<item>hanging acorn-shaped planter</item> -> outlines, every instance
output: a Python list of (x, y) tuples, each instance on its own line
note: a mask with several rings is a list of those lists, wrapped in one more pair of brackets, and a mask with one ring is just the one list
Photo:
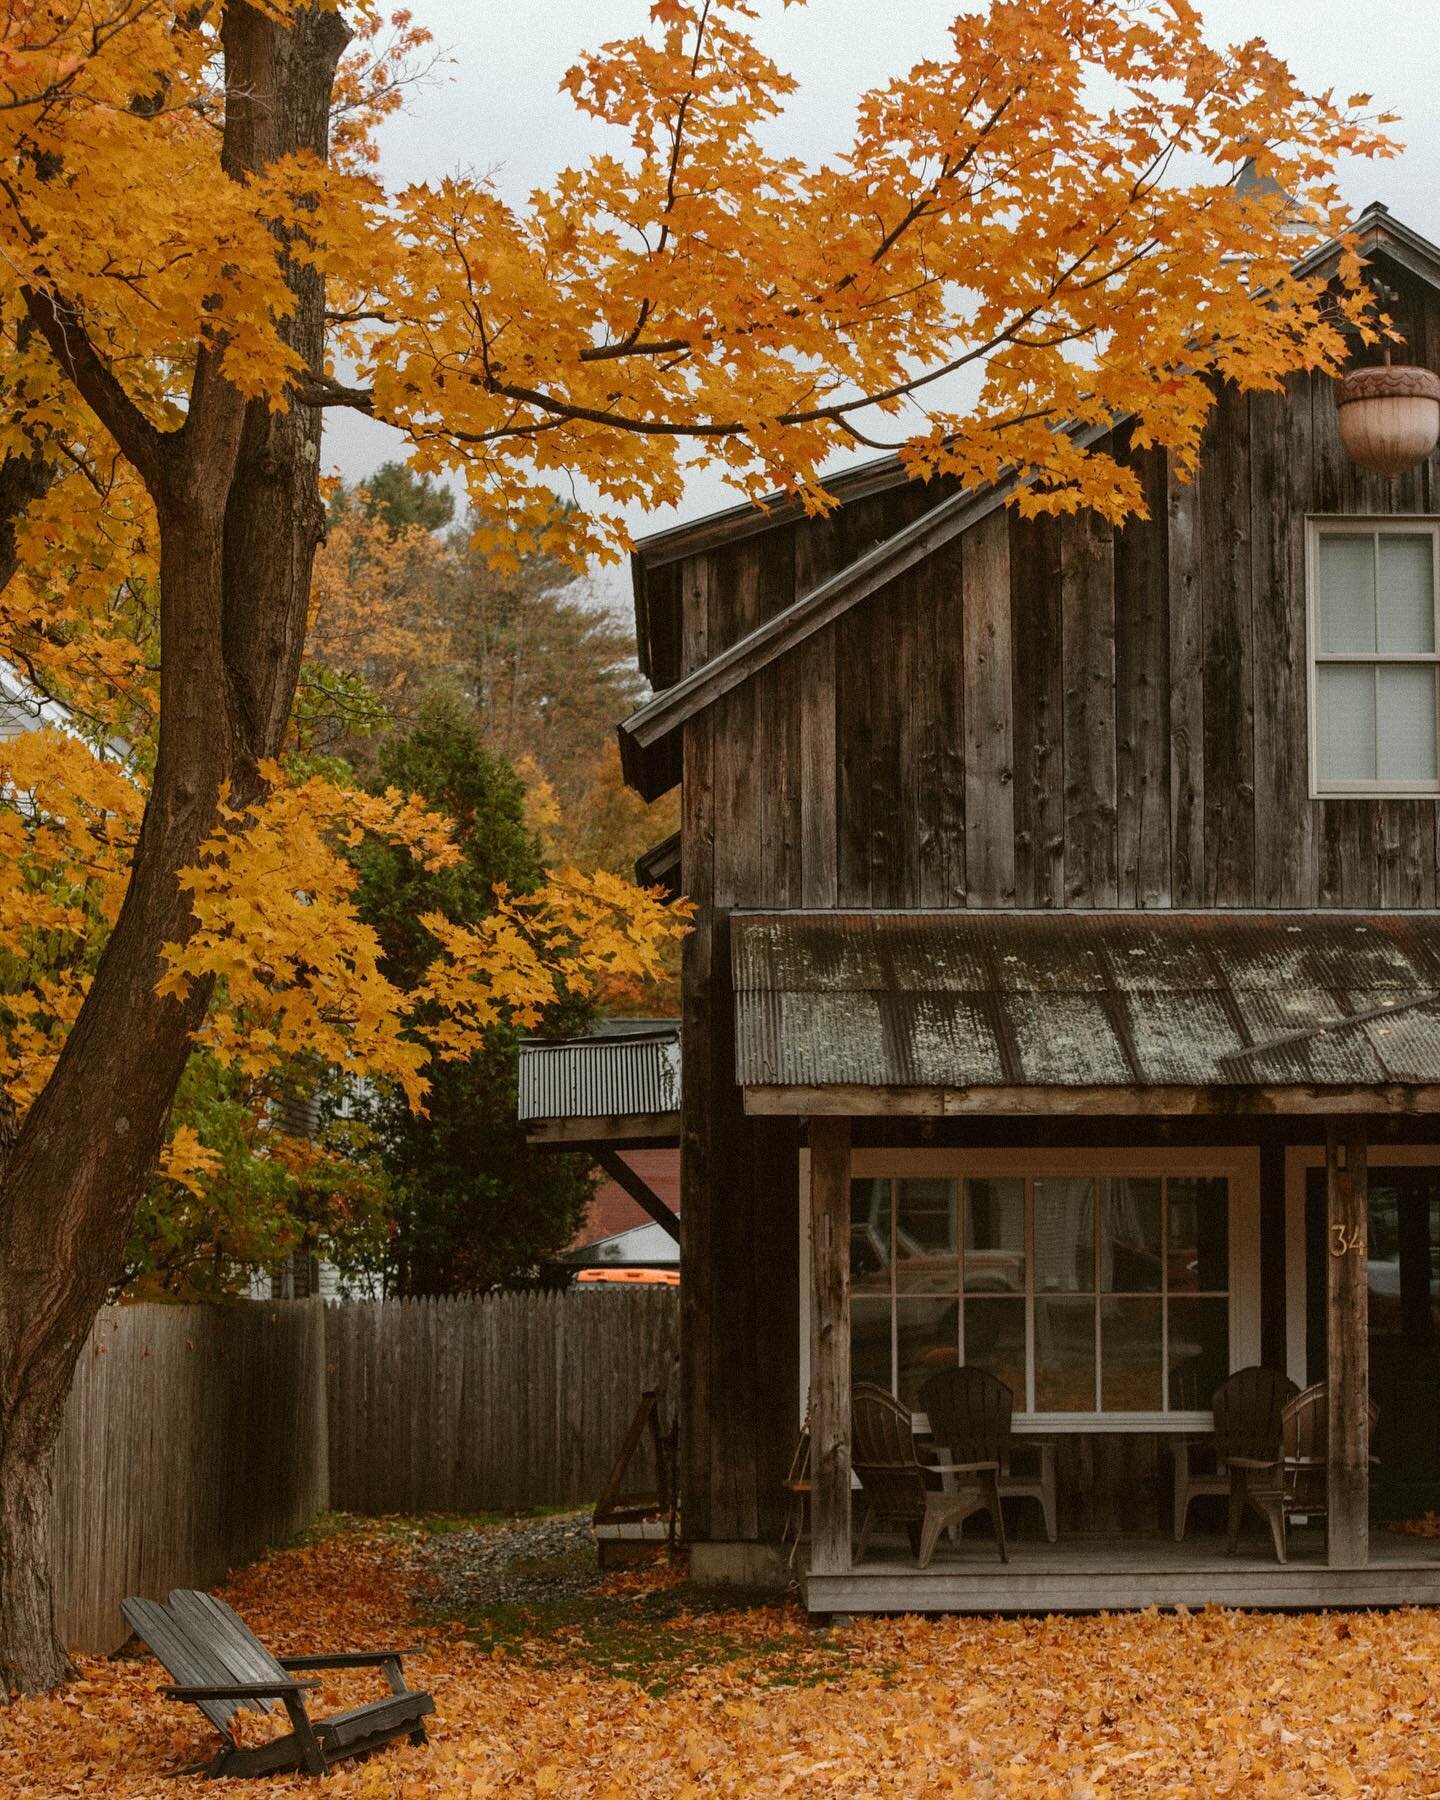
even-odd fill
[(1399, 476), (1429, 456), (1440, 440), (1440, 378), (1424, 367), (1390, 364), (1388, 351), (1384, 365), (1351, 369), (1338, 380), (1337, 393), (1340, 438), (1347, 453), (1358, 465), (1388, 477)]

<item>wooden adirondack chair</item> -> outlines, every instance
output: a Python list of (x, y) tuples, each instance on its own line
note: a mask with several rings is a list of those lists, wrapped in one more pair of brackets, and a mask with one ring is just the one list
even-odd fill
[[(1201, 1496), (1229, 1496), (1228, 1548), (1234, 1554), (1249, 1485), (1272, 1471), (1279, 1454), (1282, 1409), (1300, 1390), (1283, 1372), (1251, 1364), (1228, 1377), (1210, 1398), (1215, 1428), (1211, 1438), (1179, 1438), (1172, 1445), (1175, 1463), (1174, 1536), (1176, 1543), (1184, 1539), (1191, 1499)], [(1196, 1469), (1193, 1455), (1206, 1447), (1213, 1452), (1213, 1468)]]
[[(1287, 1562), (1287, 1527), (1291, 1517), (1324, 1518), (1328, 1526), (1328, 1384), (1322, 1381), (1305, 1389), (1285, 1405), (1281, 1414), (1280, 1453), (1267, 1477), (1250, 1485), (1244, 1499), (1268, 1522), (1278, 1562)], [(1368, 1430), (1372, 1442), (1379, 1410), (1373, 1400), (1368, 1402)]]
[[(201, 1591), (181, 1590), (171, 1593), (169, 1605), (136, 1596), (122, 1602), (123, 1616), (177, 1683), (162, 1690), (168, 1697), (196, 1704), (226, 1741), (212, 1761), (187, 1772), (244, 1778), (292, 1768), (323, 1776), (332, 1762), (372, 1750), (406, 1733), (417, 1745), (428, 1741), (423, 1718), (435, 1711), (430, 1694), (406, 1687), (400, 1649), (275, 1658), (226, 1603)], [(321, 1683), (295, 1678), (303, 1671), (365, 1667), (382, 1668), (390, 1689), (389, 1696), (322, 1719), (310, 1719), (304, 1695)], [(246, 1706), (265, 1713), (283, 1705), (292, 1725), (291, 1731), (255, 1747), (237, 1745), (230, 1722)]]
[[(856, 1562), (863, 1560), (872, 1526), (878, 1519), (904, 1524), (919, 1568), (927, 1567), (941, 1532), (979, 1510), (989, 1512), (1001, 1561), (1009, 1561), (997, 1484), (998, 1464), (993, 1458), (974, 1462), (922, 1464), (915, 1442), (912, 1414), (886, 1390), (874, 1384), (860, 1383), (852, 1391), (852, 1466), (860, 1482), (865, 1507), (856, 1550)], [(949, 1492), (939, 1486), (939, 1477), (946, 1473), (965, 1479)]]
[(919, 1397), (935, 1442), (943, 1446), (956, 1464), (977, 1464), (994, 1460), (998, 1465), (998, 1491), (1001, 1498), (1031, 1498), (1040, 1503), (1048, 1542), (1056, 1542), (1056, 1445), (1052, 1439), (1032, 1439), (1018, 1447), (1036, 1457), (1034, 1473), (1019, 1474), (1012, 1471), (1014, 1395), (1008, 1385), (988, 1371), (969, 1366), (954, 1366), (939, 1371), (923, 1382)]

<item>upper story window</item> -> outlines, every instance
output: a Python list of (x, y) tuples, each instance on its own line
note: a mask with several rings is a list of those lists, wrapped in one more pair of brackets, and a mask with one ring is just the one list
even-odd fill
[(1327, 519), (1310, 523), (1309, 576), (1311, 787), (1315, 796), (1440, 794), (1437, 719), (1440, 703), (1440, 522), (1411, 520)]

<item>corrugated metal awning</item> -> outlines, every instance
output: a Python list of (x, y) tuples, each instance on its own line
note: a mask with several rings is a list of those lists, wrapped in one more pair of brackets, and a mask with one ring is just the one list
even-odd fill
[(679, 1032), (676, 1024), (647, 1021), (628, 1026), (613, 1021), (601, 1032), (585, 1038), (561, 1041), (528, 1040), (520, 1045), (518, 1117), (522, 1123), (633, 1120), (646, 1118), (673, 1123), (679, 1109), (681, 1086)]
[(736, 915), (732, 920), (738, 1079), (753, 1110), (845, 1110), (867, 1091), (909, 1097), (899, 1111), (1074, 1110), (1082, 1097), (1147, 1093), (1162, 1110), (1312, 1110), (1305, 1100), (1351, 1092), (1356, 1108), (1430, 1105), (1440, 1091), (1440, 917), (1431, 914), (1253, 913), (795, 913)]

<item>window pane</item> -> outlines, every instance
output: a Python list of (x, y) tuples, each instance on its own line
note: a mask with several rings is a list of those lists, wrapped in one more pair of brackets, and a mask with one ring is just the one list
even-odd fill
[(1089, 1177), (1075, 1178), (1044, 1178), (1034, 1181), (1034, 1246), (1037, 1290), (1041, 1292), (1092, 1292), (1094, 1287), (1094, 1180)]
[(852, 1180), (850, 1256), (852, 1291), (858, 1293), (869, 1291), (889, 1293), (890, 1287), (890, 1224), (891, 1184), (888, 1178)]
[(1375, 706), (1375, 672), (1371, 665), (1322, 665), (1317, 671), (1317, 742), (1319, 774), (1324, 783), (1375, 779), (1376, 773)]
[(1355, 534), (1323, 532), (1319, 537), (1319, 606), (1320, 650), (1326, 653), (1375, 652), (1375, 541), (1372, 533)]
[(1434, 780), (1436, 776), (1436, 675), (1434, 665), (1391, 665), (1378, 668), (1378, 770), (1381, 780)]
[(964, 1286), (967, 1292), (1000, 1292), (1023, 1293), (1025, 1286), (1024, 1180), (1015, 1178), (995, 1180), (968, 1180), (965, 1184)]
[(1400, 1219), (1401, 1195), (1397, 1187), (1371, 1177), (1368, 1188), (1367, 1264), (1369, 1333), (1371, 1337), (1402, 1337), (1402, 1321)]
[(964, 1304), (964, 1359), (967, 1365), (980, 1368), (996, 1376), (1011, 1389), (1016, 1412), (1026, 1409), (1025, 1346), (1025, 1303), (1023, 1297), (1002, 1297), (967, 1298)]
[(959, 1304), (957, 1299), (912, 1300), (897, 1301), (897, 1330), (898, 1396), (907, 1406), (917, 1407), (919, 1388), (927, 1378), (938, 1370), (957, 1365), (959, 1361)]
[(960, 1285), (956, 1226), (957, 1182), (941, 1179), (901, 1179), (896, 1181), (896, 1291), (956, 1294)]
[(1102, 1404), (1105, 1411), (1142, 1412), (1161, 1410), (1163, 1378), (1162, 1359), (1162, 1311), (1160, 1299), (1124, 1299), (1103, 1300), (1101, 1322), (1101, 1360)]
[(1427, 1264), (1428, 1268), (1429, 1326), (1431, 1338), (1440, 1336), (1440, 1199), (1437, 1199), (1433, 1182), (1429, 1186), (1429, 1196), (1425, 1202), (1428, 1222), (1428, 1247)]
[(1211, 1405), (1213, 1394), (1229, 1373), (1228, 1302), (1222, 1298), (1172, 1298), (1169, 1304), (1169, 1405), (1172, 1410), (1207, 1410)]
[(1385, 534), (1379, 536), (1379, 602), (1381, 651), (1425, 653), (1435, 651), (1432, 540), (1429, 534)]
[(1157, 1178), (1120, 1178), (1101, 1181), (1101, 1290), (1121, 1292), (1159, 1292), (1161, 1288), (1161, 1181)]
[(1170, 1178), (1167, 1182), (1168, 1218), (1168, 1279), (1170, 1292), (1225, 1292), (1228, 1287), (1228, 1182), (1222, 1178)]
[(874, 1382), (889, 1390), (892, 1386), (890, 1312), (890, 1301), (867, 1298), (853, 1300), (851, 1308), (851, 1382)]
[(1036, 1408), (1040, 1411), (1069, 1412), (1091, 1412), (1095, 1410), (1095, 1320), (1093, 1300), (1037, 1298), (1035, 1305), (1035, 1372)]

